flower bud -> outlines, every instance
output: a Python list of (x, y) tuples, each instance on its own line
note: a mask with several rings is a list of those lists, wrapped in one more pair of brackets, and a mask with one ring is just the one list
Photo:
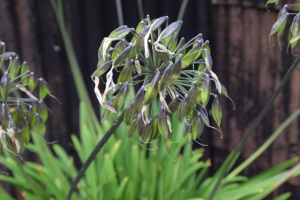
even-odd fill
[(195, 140), (200, 137), (203, 132), (204, 128), (204, 123), (201, 117), (201, 115), (199, 111), (192, 121), (192, 139)]
[(210, 126), (209, 120), (207, 115), (206, 114), (204, 110), (204, 107), (203, 110), (202, 108), (200, 112), (201, 116), (201, 117), (203, 121), (206, 126)]
[(113, 52), (113, 48), (109, 47), (111, 48), (108, 48), (107, 52), (99, 59), (97, 65), (97, 69), (105, 63), (108, 62), (111, 56), (114, 51)]
[(48, 109), (46, 105), (43, 100), (40, 100), (39, 103), (39, 108), (38, 112), (40, 116), (43, 120), (45, 122), (48, 118)]
[[(185, 45), (185, 39), (186, 38), (182, 37), (179, 43), (176, 48), (177, 49), (177, 53), (178, 51), (181, 55), (182, 53), (182, 56), (185, 56), (186, 54), (186, 48), (181, 51), (180, 52), (181, 48)], [(177, 61), (177, 58), (176, 59)]]
[(126, 109), (124, 115), (124, 122), (127, 126), (131, 124), (133, 120), (135, 115), (133, 107), (133, 103), (132, 101)]
[(127, 35), (132, 31), (134, 31), (134, 28), (125, 28), (121, 30), (117, 33), (116, 34), (114, 37), (115, 38), (121, 39), (125, 37)]
[(26, 118), (27, 117), (23, 117), (22, 132), (23, 142), (24, 140), (25, 144), (29, 144), (28, 143), (30, 139), (30, 129), (29, 124)]
[(162, 31), (157, 40), (159, 41), (165, 38), (166, 38), (172, 34), (182, 23), (182, 21), (180, 20), (172, 23)]
[(1, 95), (4, 101), (6, 101), (7, 98), (9, 93), (9, 81), (8, 72), (6, 71), (3, 75), (1, 81)]
[(144, 86), (142, 86), (138, 91), (133, 101), (133, 109), (135, 114), (141, 113), (140, 112), (141, 110), (143, 105), (144, 95)]
[(172, 113), (176, 112), (179, 106), (179, 95), (177, 94), (173, 100), (168, 104), (169, 109), (171, 112)]
[[(122, 52), (127, 46), (123, 41), (119, 41), (115, 46), (114, 48), (116, 51), (113, 51), (112, 56), (113, 59), (115, 59), (115, 58), (119, 53), (119, 52)], [(120, 51), (118, 52), (117, 51), (118, 51)]]
[(152, 131), (151, 140), (153, 140), (157, 139), (160, 134), (158, 127), (158, 119), (156, 115), (152, 120), (151, 124), (152, 126)]
[(36, 115), (37, 125), (37, 130), (40, 135), (43, 136), (45, 135), (46, 129), (43, 119), (40, 117), (38, 113), (34, 114)]
[(155, 76), (153, 78), (151, 82), (151, 83), (147, 89), (145, 96), (144, 104), (146, 105), (150, 103), (155, 99), (158, 94), (159, 90), (158, 92), (158, 83), (160, 79), (160, 72), (157, 72)]
[[(103, 110), (101, 114), (101, 123), (104, 121), (110, 112), (107, 108), (103, 107)], [(107, 100), (107, 104), (110, 106), (111, 106), (113, 101), (115, 98), (115, 96), (113, 96), (108, 102)]]
[(144, 39), (148, 32), (149, 32), (150, 27), (149, 25), (145, 27), (146, 28), (142, 30), (139, 34), (137, 39), (135, 43), (135, 45), (138, 49), (142, 50), (144, 43)]
[(9, 65), (10, 71), (10, 79), (12, 80), (16, 78), (18, 76), (20, 67), (20, 62), (18, 57), (17, 55), (14, 59), (13, 63), (12, 61), (11, 64), (12, 66), (10, 67)]
[(118, 112), (121, 107), (122, 107), (125, 100), (128, 88), (128, 84), (127, 82), (125, 83), (124, 84), (116, 96), (116, 98), (114, 100), (112, 104), (112, 107), (115, 108), (116, 111)]
[(145, 18), (143, 19), (139, 22), (139, 23), (136, 28), (136, 33), (139, 34), (143, 29), (147, 23), (147, 20), (149, 19)]
[(151, 30), (152, 32), (159, 28), (166, 20), (167, 18), (168, 20), (168, 16), (164, 16), (162, 17), (161, 17), (155, 20), (151, 25)]
[(172, 144), (172, 135), (168, 130), (167, 137), (166, 139), (164, 136), (163, 141), (163, 146), (166, 152), (169, 150)]
[[(25, 62), (23, 62), (20, 74), (23, 74), (25, 75), (22, 75), (21, 78), (21, 83), (23, 84), (28, 83), (29, 78), (28, 76), (29, 70), (30, 72), (30, 68), (29, 65)], [(24, 74), (26, 71), (27, 73), (28, 71), (28, 73)]]
[(113, 66), (115, 66), (115, 67), (122, 63), (127, 57), (128, 59), (128, 56), (130, 52), (134, 45), (130, 45), (124, 49), (121, 53), (117, 55), (115, 59), (113, 61)]
[(39, 101), (40, 100), (34, 100), (36, 101), (32, 102), (32, 109), (34, 113), (39, 113), (40, 106)]
[(158, 87), (160, 92), (161, 91), (164, 90), (168, 85), (170, 81), (172, 74), (172, 72), (173, 62), (170, 62), (169, 66), (166, 68), (161, 79), (160, 79)]
[(92, 75), (92, 77), (98, 77), (105, 73), (110, 67), (113, 61), (111, 60), (105, 63), (99, 67), (97, 69)]
[(193, 109), (196, 102), (197, 94), (197, 83), (195, 80), (192, 86), (188, 92), (188, 94), (187, 92), (189, 99), (188, 97), (187, 113), (187, 114), (191, 112)]
[(165, 113), (164, 108), (165, 107), (161, 106), (159, 112), (157, 116), (158, 124), (158, 129), (161, 134), (163, 134), (164, 137), (168, 139), (171, 139), (169, 138), (168, 137), (169, 133), (168, 135), (169, 130), (168, 127), (167, 118)]
[(18, 99), (16, 108), (13, 114), (13, 119), (16, 125), (18, 125), (21, 120), (23, 119), (23, 109), (21, 105), (19, 100)]
[(50, 95), (51, 93), (49, 84), (42, 78), (37, 79), (40, 81), (40, 88), (39, 95), (40, 99), (43, 99), (47, 96), (45, 95)]
[(201, 100), (203, 105), (206, 106), (209, 100), (211, 91), (211, 84), (209, 75), (206, 75), (206, 77), (204, 81), (203, 88), (202, 86), (203, 91), (201, 93)]
[(24, 151), (24, 141), (22, 135), (22, 133), (19, 129), (16, 133), (16, 137), (15, 135), (16, 138), (15, 143), (17, 148), (17, 152), (18, 154), (22, 154)]
[(30, 105), (26, 113), (25, 114), (27, 120), (29, 124), (30, 129), (34, 128), (33, 127), (36, 123), (36, 117), (34, 117), (33, 109), (31, 105)]
[(221, 106), (219, 99), (217, 95), (215, 95), (215, 98), (212, 104), (212, 114), (215, 121), (219, 127), (220, 127), (222, 115), (222, 111)]
[(121, 82), (127, 82), (132, 77), (133, 67), (132, 69), (133, 61), (134, 60), (130, 60), (127, 64), (122, 70), (120, 74), (118, 79), (118, 83)]
[(145, 124), (143, 120), (142, 113), (140, 113), (137, 117), (137, 130), (138, 136), (140, 136), (144, 133), (145, 129)]
[(137, 121), (135, 118), (132, 123), (130, 125), (127, 131), (127, 136), (129, 139), (133, 137), (131, 136), (135, 135), (133, 134), (136, 133), (137, 129)]
[(165, 63), (167, 63), (169, 61), (170, 57), (171, 54), (168, 52), (163, 50), (158, 43), (154, 43), (154, 46), (152, 47), (155, 54)]
[(185, 136), (186, 143), (190, 143), (192, 140), (192, 127), (190, 119), (187, 118), (187, 120), (185, 128), (185, 132), (184, 136)]
[(0, 112), (0, 118), (3, 129), (6, 130), (7, 127), (8, 129), (8, 123), (9, 119), (8, 118), (8, 114), (7, 112), (5, 103), (2, 103), (2, 106)]
[[(206, 42), (202, 45), (201, 49), (206, 49), (209, 53), (210, 55), (211, 53), (211, 49), (209, 43), (209, 42), (207, 39)], [(198, 53), (201, 53), (203, 58), (205, 57), (205, 51), (201, 51)]]
[(140, 137), (140, 138), (142, 141), (143, 142), (149, 142), (150, 138), (151, 140), (152, 130), (152, 124), (150, 123), (146, 125), (145, 124), (144, 130)]
[(202, 45), (202, 44), (199, 40), (199, 42), (195, 47), (188, 51), (188, 52), (182, 60), (182, 69), (184, 69), (190, 65), (191, 65), (191, 64), (197, 57), (197, 53), (198, 55), (197, 51), (199, 51)]
[(125, 25), (123, 25), (119, 27), (111, 32), (109, 36), (110, 38), (114, 38), (117, 33), (126, 28), (129, 28)]
[[(204, 41), (203, 42), (203, 37), (202, 33), (200, 33), (195, 37), (194, 42), (199, 41), (202, 45)], [(194, 45), (193, 43), (193, 49), (197, 44), (196, 42)]]
[(177, 114), (178, 114), (178, 119), (180, 123), (182, 123), (184, 118), (186, 117), (187, 113), (188, 96), (188, 95), (187, 93), (181, 102), (180, 102)]
[(175, 83), (179, 76), (180, 76), (181, 68), (181, 63), (182, 55), (180, 54), (177, 59), (172, 68), (172, 76), (170, 81), (169, 84), (171, 84)]
[(38, 84), (38, 80), (37, 75), (33, 72), (32, 71), (28, 79), (28, 86), (31, 91), (33, 91), (37, 85)]

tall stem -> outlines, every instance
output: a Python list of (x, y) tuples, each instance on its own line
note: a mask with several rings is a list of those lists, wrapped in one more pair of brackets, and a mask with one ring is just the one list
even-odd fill
[(91, 163), (104, 145), (112, 134), (114, 133), (117, 128), (122, 122), (124, 118), (124, 112), (122, 112), (122, 113), (114, 123), (111, 127), (105, 134), (95, 148), (86, 161), (82, 166), (77, 176), (73, 182), (70, 190), (67, 197), (67, 200), (70, 200), (72, 194), (76, 188), (77, 185), (80, 180), (83, 176), (85, 172)]
[(226, 178), (232, 178), (236, 176), (250, 164), (267, 149), (282, 132), (295, 118), (299, 116), (300, 112), (300, 108), (298, 108), (295, 112), (286, 119), (276, 130), (264, 143), (261, 147), (254, 152), (251, 156), (236, 168), (229, 174), (228, 174)]
[(212, 200), (223, 178), (228, 171), (228, 167), (230, 166), (233, 159), (238, 152), (240, 152), (245, 143), (260, 123), (261, 121), (264, 117), (273, 104), (275, 100), (279, 94), (282, 90), (286, 83), (289, 79), (292, 73), (297, 66), (297, 65), (300, 61), (300, 55), (299, 55), (290, 67), (283, 79), (281, 83), (271, 98), (266, 105), (257, 118), (242, 139), (231, 155), (229, 161), (222, 171), (220, 176), (217, 181), (209, 197), (209, 200)]
[(62, 37), (66, 52), (67, 56), (71, 69), (75, 83), (75, 84), (80, 101), (84, 102), (86, 106), (87, 112), (90, 113), (90, 117), (93, 125), (96, 132), (101, 133), (101, 129), (97, 118), (95, 113), (88, 95), (87, 91), (80, 69), (74, 50), (66, 29), (66, 26), (64, 20), (63, 9), (61, 0), (57, 0), (57, 4), (56, 5), (55, 0), (51, 0), (52, 6), (57, 20)]

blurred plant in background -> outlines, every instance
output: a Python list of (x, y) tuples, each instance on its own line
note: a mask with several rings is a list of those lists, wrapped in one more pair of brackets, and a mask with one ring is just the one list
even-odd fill
[[(46, 131), (45, 122), (48, 117), (48, 109), (43, 100), (48, 94), (53, 97), (51, 94), (50, 87), (46, 81), (42, 78), (38, 78), (34, 72), (30, 72), (29, 67), (26, 62), (20, 63), (18, 55), (13, 52), (6, 52), (5, 47), (5, 43), (0, 41), (0, 46), (4, 50), (0, 56), (0, 68), (2, 72), (1, 85), (0, 87), (1, 95), (0, 99), (2, 103), (0, 113), (0, 119), (1, 123), (0, 130), (0, 134), (1, 146), (6, 150), (22, 158), (19, 154), (23, 153), (24, 149), (24, 145), (28, 145), (30, 138), (30, 133), (34, 131), (38, 133), (39, 137), (43, 137)], [(7, 148), (11, 145), (7, 144), (7, 140), (11, 140), (16, 147), (16, 152)], [(39, 83), (39, 98), (35, 97), (33, 93)], [(19, 93), (20, 91), (24, 92), (28, 96), (25, 98), (21, 97)]]

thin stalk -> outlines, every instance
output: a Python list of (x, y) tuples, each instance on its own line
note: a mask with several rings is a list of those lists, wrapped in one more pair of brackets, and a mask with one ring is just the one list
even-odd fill
[(144, 17), (144, 14), (143, 9), (142, 0), (137, 0), (138, 8), (139, 16), (141, 21)]
[(219, 186), (221, 181), (225, 175), (228, 171), (228, 169), (232, 162), (234, 158), (241, 150), (247, 140), (252, 134), (273, 104), (275, 100), (279, 94), (282, 90), (286, 83), (289, 79), (292, 73), (297, 66), (297, 65), (300, 61), (300, 55), (299, 55), (290, 67), (283, 79), (281, 83), (271, 98), (266, 105), (257, 118), (251, 126), (231, 155), (229, 155), (230, 158), (228, 163), (227, 164), (223, 169), (211, 193), (208, 200), (212, 200)]
[(229, 174), (225, 177), (229, 179), (234, 177), (237, 175), (242, 171), (250, 164), (267, 149), (282, 132), (295, 118), (299, 116), (300, 112), (300, 108), (298, 108), (295, 112), (286, 119), (276, 130), (264, 143), (261, 147), (254, 152), (251, 156), (236, 168)]
[(116, 0), (116, 6), (117, 10), (118, 20), (120, 26), (124, 25), (123, 15), (122, 10), (122, 5), (120, 0)]
[(80, 69), (74, 50), (66, 29), (66, 27), (63, 14), (63, 9), (61, 0), (57, 0), (57, 4), (56, 5), (55, 0), (51, 0), (52, 6), (57, 20), (62, 37), (66, 52), (67, 56), (73, 76), (80, 101), (82, 101), (85, 103), (87, 111), (87, 112), (91, 114), (89, 115), (93, 123), (92, 124), (96, 127), (93, 127), (97, 132), (101, 134), (102, 131), (95, 113), (93, 108), (89, 97), (87, 91)]
[(184, 16), (185, 12), (188, 2), (188, 0), (183, 0), (181, 5), (180, 10), (178, 15), (177, 20), (182, 20)]
[(125, 112), (122, 112), (122, 113), (110, 128), (105, 134), (95, 148), (86, 161), (82, 166), (78, 173), (78, 174), (72, 184), (69, 192), (67, 198), (67, 200), (70, 200), (71, 197), (73, 192), (75, 191), (77, 185), (80, 180), (84, 175), (85, 172), (91, 163), (95, 158), (101, 149), (110, 137), (115, 131), (118, 127), (123, 121)]

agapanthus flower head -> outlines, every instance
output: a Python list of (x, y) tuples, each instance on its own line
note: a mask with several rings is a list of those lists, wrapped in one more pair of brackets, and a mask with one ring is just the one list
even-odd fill
[[(122, 26), (116, 29), (107, 37), (103, 41), (99, 49), (98, 56), (99, 59), (96, 71), (93, 73), (92, 78), (95, 83), (95, 92), (100, 104), (104, 107), (101, 118), (102, 122), (109, 113), (116, 113), (120, 111), (129, 88), (134, 86), (141, 85), (132, 101), (125, 110), (124, 119), (125, 124), (129, 126), (128, 133), (128, 137), (131, 138), (136, 134), (142, 144), (146, 143), (157, 138), (161, 135), (164, 139), (164, 145), (166, 152), (172, 144), (172, 128), (170, 116), (176, 112), (180, 123), (186, 122), (185, 137), (187, 143), (200, 138), (205, 126), (211, 127), (209, 121), (206, 107), (212, 95), (214, 98), (212, 110), (213, 117), (217, 124), (221, 133), (220, 127), (222, 115), (221, 105), (217, 95), (222, 95), (229, 97), (225, 88), (220, 82), (217, 75), (212, 70), (212, 64), (211, 52), (209, 41), (204, 41), (201, 33), (196, 36), (187, 42), (183, 36), (179, 41), (178, 36), (182, 25), (182, 21), (177, 21), (170, 24), (167, 15), (151, 21), (149, 15), (138, 24), (137, 29), (129, 28), (126, 26)], [(101, 94), (98, 87), (100, 83), (99, 77), (104, 80), (101, 76), (106, 73), (105, 91)], [(114, 70), (121, 70), (117, 84), (113, 80)], [(158, 98), (160, 105), (158, 111), (153, 112), (154, 106), (154, 100)], [(215, 83), (217, 94), (212, 94), (211, 82)], [(108, 95), (118, 91), (118, 93), (109, 100)], [(115, 48), (111, 47), (113, 41), (117, 41)], [(133, 36), (129, 42), (126, 40), (129, 36)], [(166, 23), (166, 27), (162, 28), (164, 23)], [(155, 116), (152, 116), (154, 113), (159, 113)]]
[[(18, 55), (13, 52), (5, 52), (5, 43), (0, 41), (0, 45), (3, 49), (3, 52), (0, 56), (0, 68), (3, 73), (2, 73), (0, 89), (1, 93), (0, 126), (0, 136), (1, 146), (5, 149), (13, 153), (13, 151), (8, 149), (7, 140), (10, 139), (15, 144), (17, 155), (23, 152), (25, 145), (30, 141), (30, 134), (34, 129), (41, 137), (46, 133), (45, 122), (48, 117), (48, 109), (43, 100), (47, 95), (52, 96), (49, 84), (42, 78), (38, 78), (37, 74), (31, 72), (27, 63), (26, 62), (20, 63)], [(38, 89), (39, 91), (39, 98), (33, 95), (33, 91)], [(24, 98), (19, 97), (24, 95)]]

